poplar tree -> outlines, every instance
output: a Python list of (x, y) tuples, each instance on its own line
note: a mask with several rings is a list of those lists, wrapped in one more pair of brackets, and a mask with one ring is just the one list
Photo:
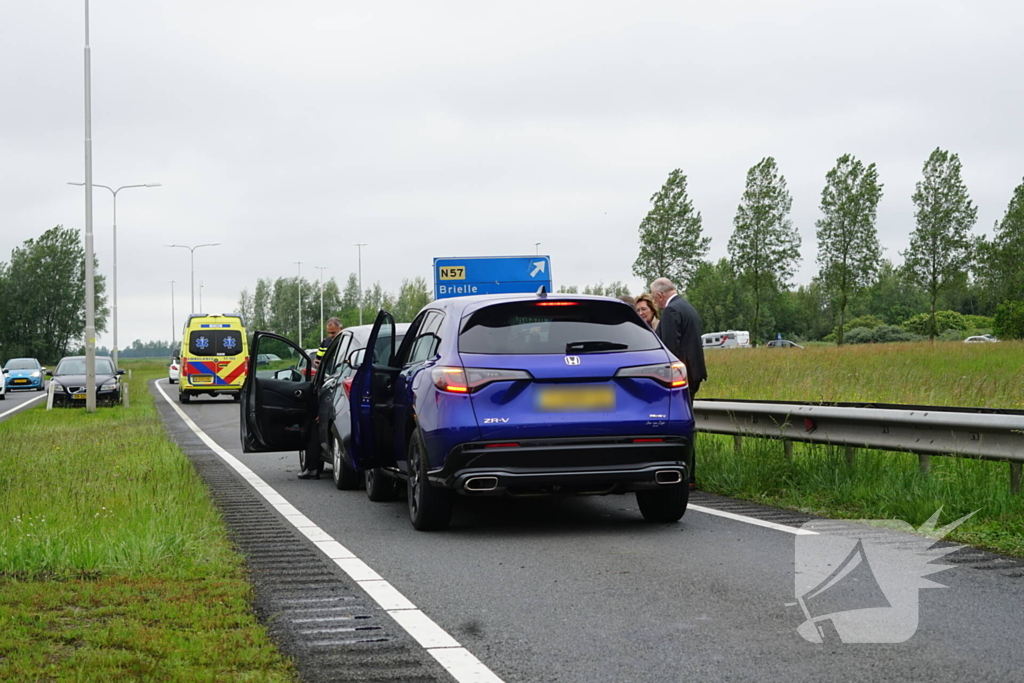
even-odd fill
[(979, 240), (980, 257), (976, 265), (976, 277), (981, 282), (988, 297), (996, 303), (1011, 300), (1024, 300), (1024, 181), (1015, 188), (1002, 221), (995, 221), (993, 241), (989, 242), (983, 239)]
[(912, 279), (928, 293), (930, 304), (930, 336), (933, 340), (936, 335), (935, 311), (938, 295), (952, 283), (965, 276), (971, 261), (972, 248), (969, 232), (977, 220), (977, 209), (970, 200), (967, 189), (961, 178), (961, 164), (956, 154), (936, 148), (924, 164), (922, 181), (918, 182), (912, 199), (916, 207), (915, 216), (917, 228), (911, 233), (909, 248), (903, 254), (905, 260), (904, 267)]
[(678, 168), (671, 172), (662, 188), (650, 198), (653, 206), (639, 226), (640, 251), (632, 267), (633, 274), (648, 283), (660, 277), (666, 277), (673, 281), (681, 291), (686, 288), (698, 264), (709, 251), (711, 239), (702, 235), (702, 220), (700, 212), (695, 210), (687, 192), (687, 176)]
[(829, 296), (835, 304), (839, 316), (837, 339), (839, 345), (843, 345), (846, 313), (851, 297), (871, 284), (877, 270), (881, 254), (875, 223), (883, 186), (878, 181), (878, 174), (874, 163), (865, 167), (861, 161), (848, 154), (838, 159), (835, 167), (827, 173), (820, 206), (823, 217), (816, 221), (818, 249), (819, 278)]
[(766, 157), (748, 171), (745, 190), (734, 220), (734, 231), (729, 241), (728, 249), (732, 263), (739, 277), (750, 290), (754, 308), (751, 332), (755, 336), (760, 334), (761, 310), (768, 297), (784, 287), (793, 274), (800, 257), (801, 238), (788, 217), (792, 203), (785, 179), (779, 172), (774, 157)]

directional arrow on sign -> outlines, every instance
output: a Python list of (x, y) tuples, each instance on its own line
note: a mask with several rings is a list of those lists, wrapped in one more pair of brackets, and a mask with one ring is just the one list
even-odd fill
[(530, 278), (535, 277), (540, 273), (545, 272), (546, 265), (546, 261), (535, 261), (531, 263), (534, 267), (530, 274)]

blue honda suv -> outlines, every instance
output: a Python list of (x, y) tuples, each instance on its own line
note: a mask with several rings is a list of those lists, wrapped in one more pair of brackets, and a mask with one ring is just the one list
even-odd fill
[[(406, 485), (411, 523), (420, 530), (447, 528), (456, 496), (635, 493), (643, 518), (659, 523), (679, 520), (687, 508), (694, 430), (685, 370), (629, 305), (608, 298), (538, 293), (438, 299), (421, 310), (397, 348), (394, 318), (381, 310), (365, 347), (376, 350), (369, 359), (359, 350), (346, 361), (356, 368), (350, 389), (351, 427), (340, 445), (341, 464), (358, 472), (374, 472), (366, 484), (390, 478)], [(307, 362), (269, 374), (250, 373), (251, 386), (243, 393), (242, 438), (245, 451), (303, 449), (316, 418)], [(381, 500), (380, 488), (369, 497)]]

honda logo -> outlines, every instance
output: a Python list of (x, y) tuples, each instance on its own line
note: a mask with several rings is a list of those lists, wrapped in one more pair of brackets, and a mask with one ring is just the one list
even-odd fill
[(580, 356), (565, 356), (565, 364), (572, 366), (580, 365), (581, 361)]

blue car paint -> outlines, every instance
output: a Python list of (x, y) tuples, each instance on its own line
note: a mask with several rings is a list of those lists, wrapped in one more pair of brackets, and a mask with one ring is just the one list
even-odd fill
[[(453, 298), (433, 302), (421, 311), (418, 319), (429, 310), (438, 310), (445, 316), (439, 332), (442, 341), (434, 357), (398, 371), (392, 392), (394, 402), (393, 449), (372, 466), (393, 466), (406, 472), (407, 436), (414, 427), (422, 434), (431, 470), (441, 469), (454, 448), (469, 442), (552, 437), (629, 436), (681, 436), (692, 440), (695, 423), (684, 388), (670, 389), (649, 378), (611, 378), (619, 368), (671, 362), (675, 360), (658, 340), (658, 348), (644, 351), (608, 352), (579, 354), (585, 364), (578, 377), (566, 372), (565, 354), (536, 354), (496, 355), (459, 353), (459, 334), (466, 319), (475, 312), (492, 304), (536, 300), (528, 294)], [(538, 413), (532, 398), (539, 387), (556, 381), (561, 386), (568, 384), (614, 386), (616, 409), (608, 412)], [(468, 395), (437, 390), (430, 373), (436, 366), (471, 367), (526, 370), (535, 381), (496, 382)], [(358, 428), (356, 412), (366, 413), (368, 405), (365, 394), (360, 400), (360, 410), (353, 412), (353, 462), (361, 469), (369, 460), (365, 444), (359, 442), (369, 422)], [(370, 370), (365, 363), (353, 381), (353, 401), (357, 386), (368, 387)], [(416, 339), (415, 323), (406, 335), (400, 354)], [(600, 297), (557, 296), (561, 299), (609, 301)], [(483, 423), (489, 418), (508, 422)]]

